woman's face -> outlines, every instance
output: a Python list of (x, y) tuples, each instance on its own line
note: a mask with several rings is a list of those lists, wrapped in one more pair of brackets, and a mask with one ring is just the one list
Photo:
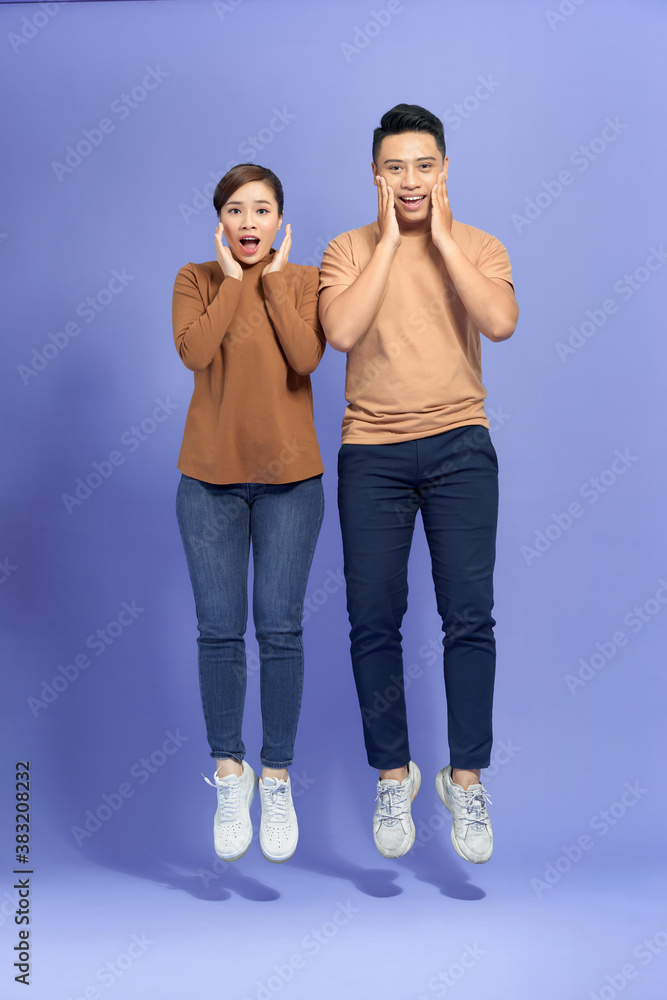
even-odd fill
[(278, 216), (278, 206), (272, 189), (265, 181), (252, 181), (238, 188), (222, 207), (219, 217), (224, 229), (224, 235), (233, 255), (241, 262), (254, 263), (260, 260), (268, 254), (282, 221), (282, 216)]

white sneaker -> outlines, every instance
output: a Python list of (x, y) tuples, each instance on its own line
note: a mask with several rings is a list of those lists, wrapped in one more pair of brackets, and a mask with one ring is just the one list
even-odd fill
[(373, 830), (375, 845), (379, 853), (386, 858), (396, 858), (402, 856), (412, 848), (415, 838), (415, 828), (411, 815), (411, 805), (420, 787), (421, 777), (419, 769), (411, 760), (408, 765), (408, 777), (399, 783), (396, 779), (383, 779), (378, 781), (375, 811), (373, 821)]
[(242, 776), (230, 775), (220, 779), (215, 772), (213, 782), (204, 776), (204, 780), (217, 789), (218, 804), (214, 819), (214, 843), (216, 854), (225, 861), (235, 861), (242, 857), (251, 845), (253, 833), (249, 812), (250, 806), (256, 793), (258, 780), (257, 775), (244, 760)]
[(452, 781), (451, 774), (452, 768), (450, 764), (438, 773), (436, 780), (436, 789), (439, 797), (453, 817), (451, 833), (452, 844), (459, 855), (464, 859), (472, 863), (484, 863), (490, 859), (493, 849), (493, 835), (486, 803), (491, 801), (482, 784), (470, 785), (467, 790)]
[(260, 779), (259, 784), (261, 807), (260, 836), (260, 847), (266, 859), (275, 863), (280, 863), (289, 860), (295, 852), (298, 839), (298, 824), (292, 798), (291, 783), (288, 775), (287, 780), (270, 777)]

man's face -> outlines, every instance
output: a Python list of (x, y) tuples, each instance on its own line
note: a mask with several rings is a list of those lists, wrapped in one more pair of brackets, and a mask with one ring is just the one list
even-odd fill
[(444, 170), (446, 177), (448, 168), (448, 157), (443, 158), (432, 135), (421, 132), (407, 132), (396, 135), (387, 136), (382, 142), (377, 154), (377, 163), (372, 164), (374, 177), (381, 175), (393, 191), (397, 218), (401, 229), (429, 228), (431, 209), (430, 194), (439, 173)]

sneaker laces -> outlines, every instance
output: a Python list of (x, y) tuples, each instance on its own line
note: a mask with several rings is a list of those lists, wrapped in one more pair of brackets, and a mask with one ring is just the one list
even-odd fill
[(376, 800), (379, 804), (375, 817), (381, 822), (391, 825), (407, 814), (406, 802), (407, 798), (407, 782), (396, 784), (393, 784), (378, 788)]
[(458, 797), (462, 800), (461, 804), (468, 814), (459, 818), (478, 829), (485, 826), (488, 820), (488, 811), (486, 807), (486, 803), (493, 804), (482, 784), (475, 786), (471, 786), (466, 790), (461, 789), (461, 794), (457, 793)]
[(288, 819), (289, 795), (289, 791), (287, 783), (283, 780), (279, 782), (275, 779), (268, 780), (276, 780), (276, 785), (267, 785), (263, 780), (262, 785), (263, 789), (262, 802), (262, 806), (266, 810), (267, 818), (270, 823), (286, 823)]
[(220, 820), (224, 822), (237, 820), (239, 794), (240, 790), (240, 780), (229, 782), (218, 778), (215, 783), (210, 781), (207, 777), (202, 774), (204, 780), (212, 786), (217, 788), (218, 794), (218, 804), (220, 812)]

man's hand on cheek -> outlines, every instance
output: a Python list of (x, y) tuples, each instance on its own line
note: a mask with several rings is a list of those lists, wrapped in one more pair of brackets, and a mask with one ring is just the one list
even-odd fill
[(453, 219), (447, 192), (445, 173), (441, 171), (431, 191), (431, 235), (433, 241), (439, 248), (452, 240), (452, 223)]
[(378, 224), (380, 232), (380, 241), (390, 246), (395, 250), (401, 244), (401, 237), (395, 207), (394, 193), (383, 176), (377, 174), (374, 181), (378, 189)]

